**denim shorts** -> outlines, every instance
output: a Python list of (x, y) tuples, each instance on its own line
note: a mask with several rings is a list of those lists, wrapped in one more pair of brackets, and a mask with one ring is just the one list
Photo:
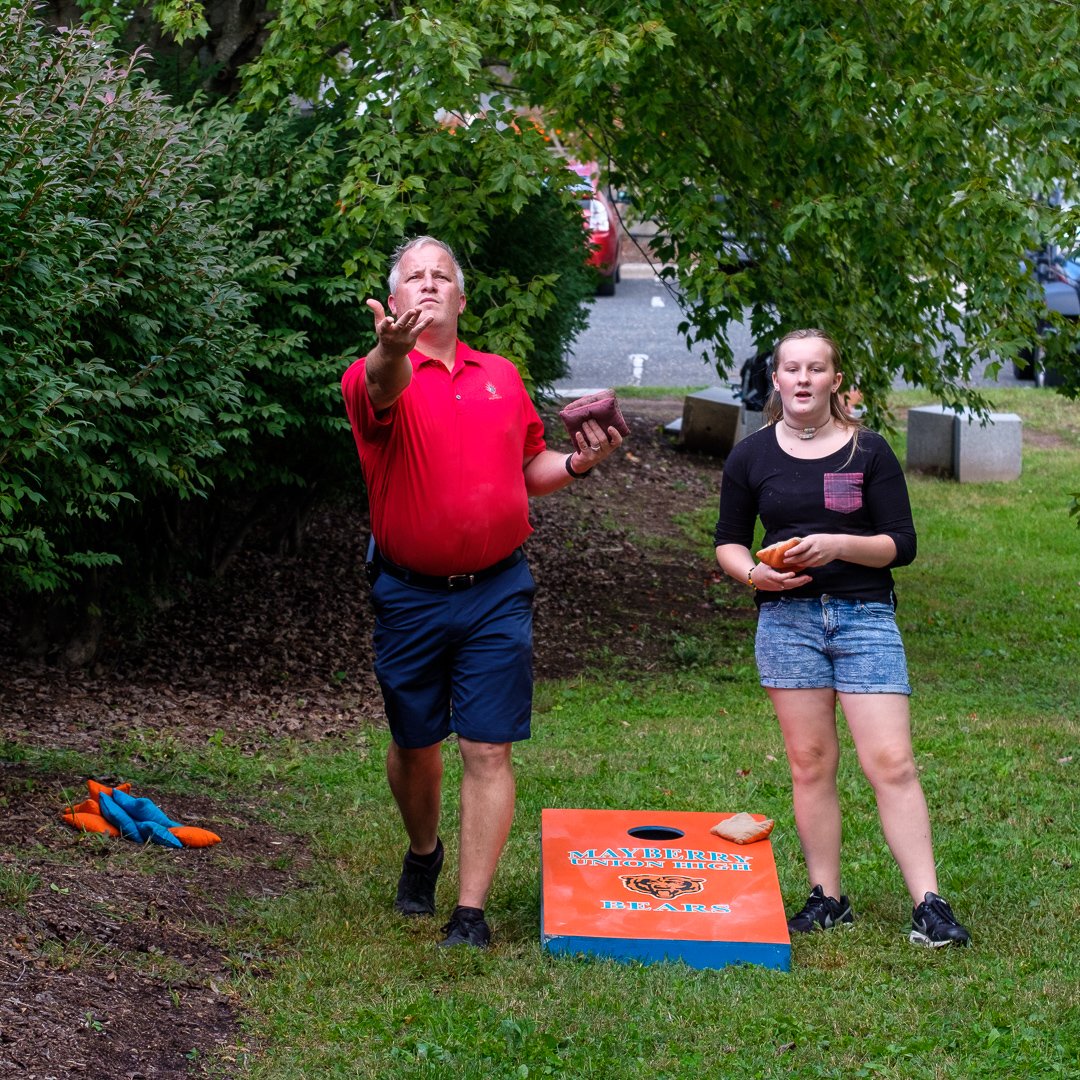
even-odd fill
[(893, 607), (890, 603), (839, 599), (828, 594), (814, 598), (781, 597), (761, 602), (755, 644), (761, 686), (782, 689), (832, 688), (843, 693), (911, 694), (905, 652)]
[(391, 735), (399, 747), (420, 748), (440, 742), (452, 732), (476, 742), (507, 743), (529, 738), (532, 703), (532, 609), (535, 584), (525, 559), (512, 567), (467, 589), (440, 592), (408, 584), (382, 572), (372, 587), (371, 597), (375, 611), (375, 672), (381, 688)]

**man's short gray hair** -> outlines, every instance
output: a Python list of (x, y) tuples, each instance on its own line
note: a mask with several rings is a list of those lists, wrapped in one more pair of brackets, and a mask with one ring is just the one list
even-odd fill
[(453, 251), (448, 244), (433, 237), (424, 235), (412, 239), (401, 244), (395, 251), (392, 258), (388, 281), (389, 293), (392, 295), (396, 293), (399, 279), (399, 270), (401, 261), (408, 252), (421, 247), (431, 245), (438, 247), (448, 254), (454, 266), (458, 287), (461, 293), (465, 293), (465, 285), (463, 271)]

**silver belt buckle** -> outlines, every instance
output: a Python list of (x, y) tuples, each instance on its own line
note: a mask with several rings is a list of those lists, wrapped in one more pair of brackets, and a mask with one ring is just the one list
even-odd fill
[(475, 582), (475, 574), (460, 574), (456, 575), (452, 575), (447, 578), (447, 588), (451, 590), (471, 587)]

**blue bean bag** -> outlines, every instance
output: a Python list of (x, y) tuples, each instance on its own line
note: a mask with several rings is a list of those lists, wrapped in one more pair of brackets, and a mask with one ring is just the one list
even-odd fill
[(114, 789), (112, 797), (117, 806), (136, 822), (153, 822), (166, 829), (178, 827), (182, 824), (167, 817), (161, 809), (151, 800), (145, 797), (135, 797), (118, 789)]

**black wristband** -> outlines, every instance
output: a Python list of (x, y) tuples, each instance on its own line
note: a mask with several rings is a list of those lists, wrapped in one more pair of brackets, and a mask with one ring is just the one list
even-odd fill
[(572, 453), (565, 458), (565, 467), (568, 474), (575, 479), (579, 479), (587, 476), (590, 470), (586, 470), (580, 473), (574, 470), (571, 463), (573, 455)]

